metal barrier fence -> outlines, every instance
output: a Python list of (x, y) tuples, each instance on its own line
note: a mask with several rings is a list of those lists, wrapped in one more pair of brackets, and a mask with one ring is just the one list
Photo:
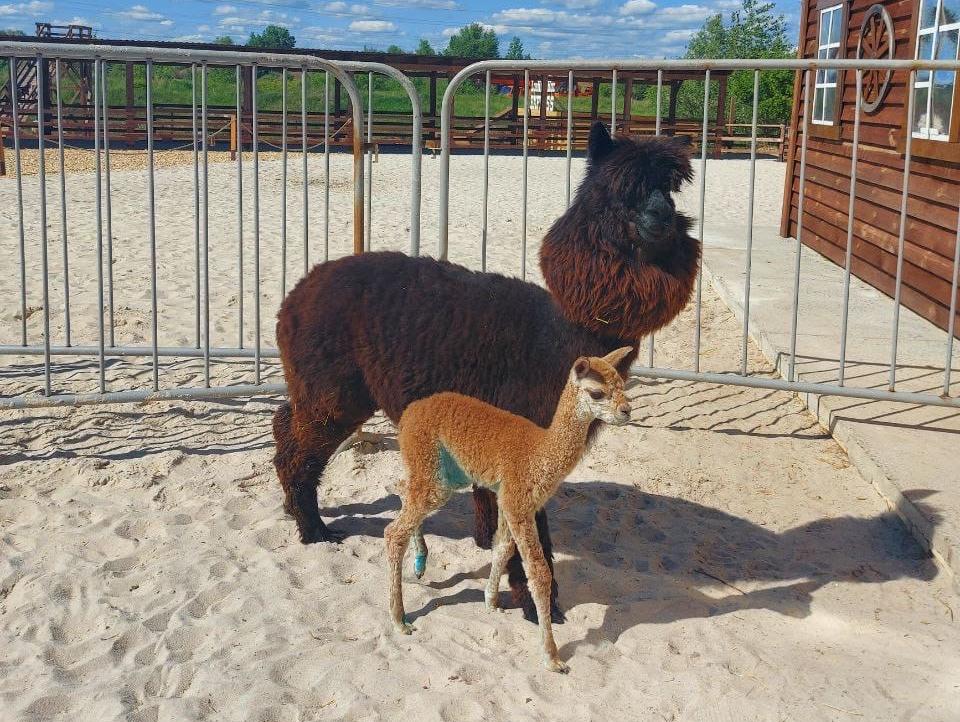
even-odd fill
[[(646, 365), (636, 365), (631, 371), (642, 377), (738, 385), (787, 391), (960, 408), (960, 398), (950, 395), (951, 375), (960, 270), (960, 214), (957, 223), (942, 391), (942, 395), (896, 390), (901, 291), (913, 132), (906, 132), (904, 181), (902, 185), (895, 299), (896, 304), (890, 338), (889, 389), (845, 385), (847, 350), (853, 233), (861, 118), (864, 104), (864, 72), (901, 70), (909, 73), (907, 118), (914, 119), (914, 91), (919, 71), (960, 71), (960, 61), (945, 61), (800, 59), (796, 60), (532, 61), (494, 60), (475, 63), (454, 76), (445, 91), (441, 112), (441, 166), (438, 256), (445, 259), (448, 253), (451, 140), (454, 100), (458, 89), (466, 80), (481, 73), (485, 75), (484, 157), (481, 242), (482, 266), (486, 264), (489, 163), (489, 104), (491, 72), (523, 71), (525, 86), (529, 86), (530, 72), (568, 73), (568, 87), (573, 87), (576, 72), (612, 71), (610, 131), (617, 133), (617, 70), (657, 70), (656, 134), (660, 135), (663, 74), (670, 71), (702, 71), (704, 80), (702, 126), (699, 163), (699, 240), (704, 241), (704, 222), (711, 70), (753, 71), (753, 88), (748, 215), (744, 226), (747, 231), (740, 373), (709, 373), (701, 370), (702, 270), (697, 277), (695, 296), (696, 324), (690, 370), (656, 367), (654, 335), (649, 336)], [(814, 72), (832, 69), (853, 71), (856, 78), (854, 118), (839, 354), (839, 373), (836, 383), (811, 383), (797, 380), (796, 351), (801, 275), (801, 239), (803, 232), (803, 203), (806, 187), (806, 165), (811, 113), (810, 100)], [(805, 100), (802, 118), (798, 227), (796, 237), (789, 361), (782, 379), (747, 375), (754, 206), (760, 73), (773, 70), (790, 70), (801, 74)], [(529, 98), (525, 101), (521, 188), (520, 277), (526, 278), (528, 197), (528, 131)], [(570, 138), (572, 104), (568, 104), (565, 195), (570, 204), (572, 146)]]
[[(288, 259), (287, 197), (288, 175), (288, 73), (300, 75), (302, 251), (304, 274), (311, 263), (307, 126), (307, 92), (309, 75), (323, 73), (324, 106), (323, 179), (323, 260), (328, 259), (330, 228), (330, 187), (329, 108), (331, 75), (341, 82), (351, 104), (353, 145), (352, 187), (353, 252), (370, 250), (372, 223), (371, 195), (373, 167), (372, 112), (367, 112), (365, 143), (363, 101), (353, 77), (366, 74), (370, 91), (367, 110), (372, 111), (373, 75), (383, 75), (399, 83), (412, 103), (412, 153), (409, 252), (419, 254), (420, 216), (421, 116), (419, 95), (410, 80), (396, 69), (377, 63), (334, 62), (306, 56), (85, 45), (0, 42), (0, 55), (12, 69), (25, 62), (37, 62), (37, 102), (33, 108), (20, 107), (15, 71), (10, 73), (12, 159), (15, 170), (18, 248), (20, 344), (0, 344), (0, 356), (43, 356), (43, 394), (0, 398), (0, 409), (168, 399), (214, 399), (283, 393), (283, 383), (266, 383), (262, 376), (262, 361), (279, 357), (276, 349), (263, 346), (261, 335), (261, 142), (258, 136), (257, 83), (263, 70), (280, 71), (282, 87), (280, 298), (286, 294)], [(192, 112), (193, 296), (193, 345), (161, 346), (159, 340), (157, 231), (153, 119), (155, 70), (155, 65), (189, 66), (193, 99)], [(150, 285), (150, 344), (115, 344), (114, 213), (105, 65), (110, 61), (143, 64), (146, 101), (146, 183), (148, 206), (149, 279)], [(236, 346), (213, 345), (210, 321), (210, 130), (207, 115), (209, 74), (214, 70), (235, 72), (237, 113), (240, 118), (242, 79), (252, 86), (251, 142), (252, 168), (252, 216), (253, 288), (244, 288), (245, 191), (244, 152), (236, 153), (236, 223), (237, 229)], [(66, 184), (59, 63), (73, 60), (93, 62), (93, 109), (95, 172), (96, 279), (98, 316), (96, 344), (77, 344), (71, 328), (70, 230)], [(21, 141), (28, 121), (32, 119), (37, 150), (39, 190), (39, 240), (42, 282), (42, 344), (28, 338), (27, 269)], [(48, 194), (45, 148), (58, 147), (59, 200), (63, 290), (63, 344), (53, 344), (50, 325), (50, 265), (48, 255)], [(55, 395), (51, 382), (53, 356), (97, 358), (98, 392)], [(150, 358), (150, 388), (108, 391), (107, 366), (118, 359)], [(203, 384), (161, 388), (159, 358), (203, 359)], [(251, 383), (211, 384), (210, 360), (252, 359)], [(245, 317), (244, 297), (249, 292), (253, 297), (253, 345), (244, 344), (251, 324)], [(53, 64), (56, 102), (45, 108), (44, 98), (50, 96), (44, 65)]]
[[(383, 65), (329, 62), (310, 57), (106, 47), (36, 45), (0, 42), (0, 57), (32, 57), (37, 63), (68, 58), (96, 61), (95, 84), (96, 166), (97, 286), (99, 314), (97, 346), (72, 345), (69, 333), (69, 282), (65, 282), (66, 344), (56, 347), (50, 340), (45, 176), (43, 154), (39, 156), (44, 331), (42, 345), (28, 343), (22, 182), (18, 112), (12, 130), (18, 206), (22, 343), (0, 346), (0, 354), (43, 356), (44, 395), (18, 395), (0, 399), (0, 409), (167, 399), (214, 399), (283, 393), (283, 383), (266, 383), (261, 376), (261, 362), (278, 356), (274, 349), (263, 347), (260, 336), (259, 172), (257, 142), (253, 144), (253, 205), (255, 336), (253, 348), (244, 345), (243, 298), (243, 152), (237, 158), (238, 283), (240, 300), (237, 312), (239, 339), (235, 347), (212, 346), (210, 324), (208, 179), (207, 76), (210, 67), (232, 67), (256, 81), (258, 67), (302, 73), (304, 95), (307, 73), (322, 71), (339, 79), (350, 96), (353, 121), (353, 250), (370, 250), (370, 220), (373, 208), (371, 148), (363, 140), (362, 100), (351, 73), (379, 73), (399, 81), (409, 95), (413, 109), (415, 146), (412, 159), (410, 252), (419, 252), (420, 174), (420, 106), (416, 89), (398, 71)], [(485, 74), (485, 97), (481, 249), (481, 267), (486, 265), (490, 138), (490, 77), (494, 71), (522, 71), (527, 82), (531, 71), (566, 73), (571, 88), (578, 72), (612, 70), (611, 131), (617, 133), (616, 71), (643, 69), (657, 72), (656, 133), (661, 131), (661, 94), (664, 74), (672, 70), (703, 71), (703, 119), (699, 159), (699, 237), (703, 241), (711, 70), (753, 71), (754, 84), (745, 269), (746, 277), (739, 372), (713, 373), (701, 371), (702, 274), (698, 274), (695, 299), (696, 326), (690, 369), (656, 367), (655, 338), (649, 337), (646, 364), (633, 369), (641, 376), (954, 407), (960, 407), (960, 398), (949, 395), (960, 260), (960, 218), (953, 263), (952, 290), (942, 395), (897, 390), (899, 320), (912, 136), (907, 132), (905, 181), (901, 193), (895, 313), (892, 326), (888, 390), (848, 385), (845, 381), (858, 142), (863, 102), (864, 72), (888, 69), (909, 72), (909, 114), (913, 111), (913, 90), (920, 70), (959, 71), (960, 61), (754, 60), (730, 61), (640, 61), (620, 62), (584, 61), (484, 61), (466, 68), (449, 83), (443, 98), (439, 214), (439, 256), (446, 259), (448, 247), (452, 117), (456, 89), (472, 76)], [(150, 70), (154, 63), (181, 63), (199, 75), (199, 147), (194, 146), (194, 346), (159, 346), (158, 339), (156, 224), (154, 201), (153, 143), (148, 144), (149, 225), (151, 301), (149, 345), (114, 345), (109, 139), (100, 129), (102, 106), (102, 63), (109, 60), (143, 62), (147, 68), (148, 123), (151, 99)], [(812, 383), (798, 380), (796, 371), (803, 221), (811, 90), (814, 72), (825, 68), (855, 72), (857, 88), (839, 355), (839, 375), (836, 382)], [(806, 98), (802, 114), (799, 190), (800, 207), (793, 279), (783, 279), (793, 285), (789, 362), (780, 379), (747, 375), (754, 202), (760, 72), (788, 69), (800, 74)], [(100, 391), (87, 394), (53, 394), (50, 381), (52, 356), (96, 357)], [(150, 358), (150, 389), (107, 391), (106, 362), (129, 357)], [(203, 384), (160, 388), (158, 358), (203, 359)], [(253, 359), (253, 382), (211, 387), (210, 359)], [(521, 190), (520, 277), (526, 277), (529, 112), (524, 113)], [(286, 292), (286, 230), (287, 142), (282, 143), (282, 259), (281, 292)], [(572, 194), (572, 104), (568, 104), (565, 197), (568, 205)], [(309, 262), (309, 180), (304, 170), (302, 194), (305, 270)], [(64, 279), (68, 276), (69, 241), (61, 171), (61, 223)], [(325, 153), (325, 240), (329, 221), (329, 153)], [(35, 108), (38, 126), (52, 109)], [(37, 134), (41, 150), (47, 140), (44, 133)], [(107, 273), (104, 279), (104, 237), (106, 241)], [(252, 135), (258, 133), (254, 106)], [(100, 178), (106, 180), (106, 195), (101, 193)], [(109, 335), (103, 316), (110, 318)], [(105, 161), (101, 169), (101, 143)]]

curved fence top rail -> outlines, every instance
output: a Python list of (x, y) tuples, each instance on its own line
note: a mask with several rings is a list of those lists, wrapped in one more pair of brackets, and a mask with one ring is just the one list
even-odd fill
[(310, 55), (296, 55), (265, 52), (261, 53), (241, 52), (234, 50), (204, 50), (185, 48), (152, 47), (62, 43), (43, 43), (20, 41), (0, 41), (0, 57), (28, 58), (32, 57), (57, 58), (68, 60), (99, 60), (126, 62), (136, 62), (155, 61), (186, 64), (203, 63), (218, 65), (256, 65), (297, 69), (305, 68), (335, 72), (346, 72), (346, 62), (325, 59)]

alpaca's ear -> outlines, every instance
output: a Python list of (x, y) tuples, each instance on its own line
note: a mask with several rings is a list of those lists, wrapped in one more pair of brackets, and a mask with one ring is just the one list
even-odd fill
[(684, 148), (690, 148), (692, 145), (692, 137), (688, 135), (673, 135), (673, 141), (678, 145)]
[(614, 148), (614, 142), (610, 136), (607, 127), (600, 121), (594, 123), (591, 129), (588, 144), (588, 161), (595, 162), (599, 161), (603, 158)]
[(604, 361), (605, 361), (615, 368), (616, 368), (625, 357), (633, 351), (633, 347), (627, 346), (616, 349), (604, 357)]
[(575, 362), (573, 369), (574, 374), (577, 379), (583, 379), (590, 371), (590, 363), (588, 359), (584, 357), (580, 357)]

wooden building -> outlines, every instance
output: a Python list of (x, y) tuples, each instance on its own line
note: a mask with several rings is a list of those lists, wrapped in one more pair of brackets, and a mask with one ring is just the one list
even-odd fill
[[(906, 138), (912, 132), (912, 145), (901, 296), (904, 305), (943, 328), (947, 328), (957, 235), (960, 194), (960, 83), (953, 72), (917, 72), (913, 118), (908, 118), (909, 71), (864, 73), (859, 151), (853, 222), (852, 273), (892, 297), (895, 291)], [(799, 57), (806, 58), (956, 59), (960, 26), (960, 0), (803, 0), (800, 26)], [(812, 92), (806, 165), (802, 242), (842, 266), (845, 262), (856, 93), (856, 72), (820, 71), (811, 79)], [(796, 236), (798, 223), (800, 156), (804, 129), (803, 110), (805, 101), (802, 74), (798, 74), (795, 87), (781, 230), (783, 236)]]

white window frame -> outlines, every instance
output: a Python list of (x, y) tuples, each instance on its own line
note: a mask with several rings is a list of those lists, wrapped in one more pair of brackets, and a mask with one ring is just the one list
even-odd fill
[[(927, 89), (926, 127), (916, 130), (914, 118), (908, 119), (913, 137), (929, 140), (945, 142), (950, 140), (950, 131), (953, 123), (954, 103), (957, 79), (955, 71), (951, 93), (950, 117), (946, 119), (946, 133), (935, 132), (930, 126), (932, 114), (933, 92), (935, 72), (927, 70), (927, 80), (920, 80), (918, 71), (918, 78), (915, 82), (915, 103), (917, 90)], [(934, 23), (931, 27), (923, 28), (919, 25), (923, 22), (923, 9), (931, 0), (920, 0), (918, 5), (917, 34), (915, 49), (915, 59), (919, 59), (921, 40), (925, 37), (933, 35), (931, 46), (931, 58), (922, 58), (931, 60), (937, 57), (940, 33), (960, 30), (960, 22), (948, 23), (940, 23), (943, 16), (943, 0), (932, 0), (936, 6)]]
[[(818, 44), (817, 59), (824, 59), (829, 58), (829, 50), (836, 49), (835, 57), (839, 57), (845, 38), (845, 29), (843, 25), (843, 16), (844, 6), (842, 2), (835, 5), (823, 8), (819, 11)], [(819, 125), (834, 126), (837, 120), (835, 117), (837, 105), (839, 71), (833, 70), (834, 78), (832, 82), (828, 80), (828, 70), (818, 70), (815, 80), (813, 123)], [(830, 108), (828, 118), (825, 100), (826, 91), (831, 88), (835, 89), (834, 104)], [(834, 38), (832, 34), (833, 25), (831, 15), (839, 12), (839, 30), (838, 37)], [(827, 29), (827, 43), (820, 44), (825, 21)]]

